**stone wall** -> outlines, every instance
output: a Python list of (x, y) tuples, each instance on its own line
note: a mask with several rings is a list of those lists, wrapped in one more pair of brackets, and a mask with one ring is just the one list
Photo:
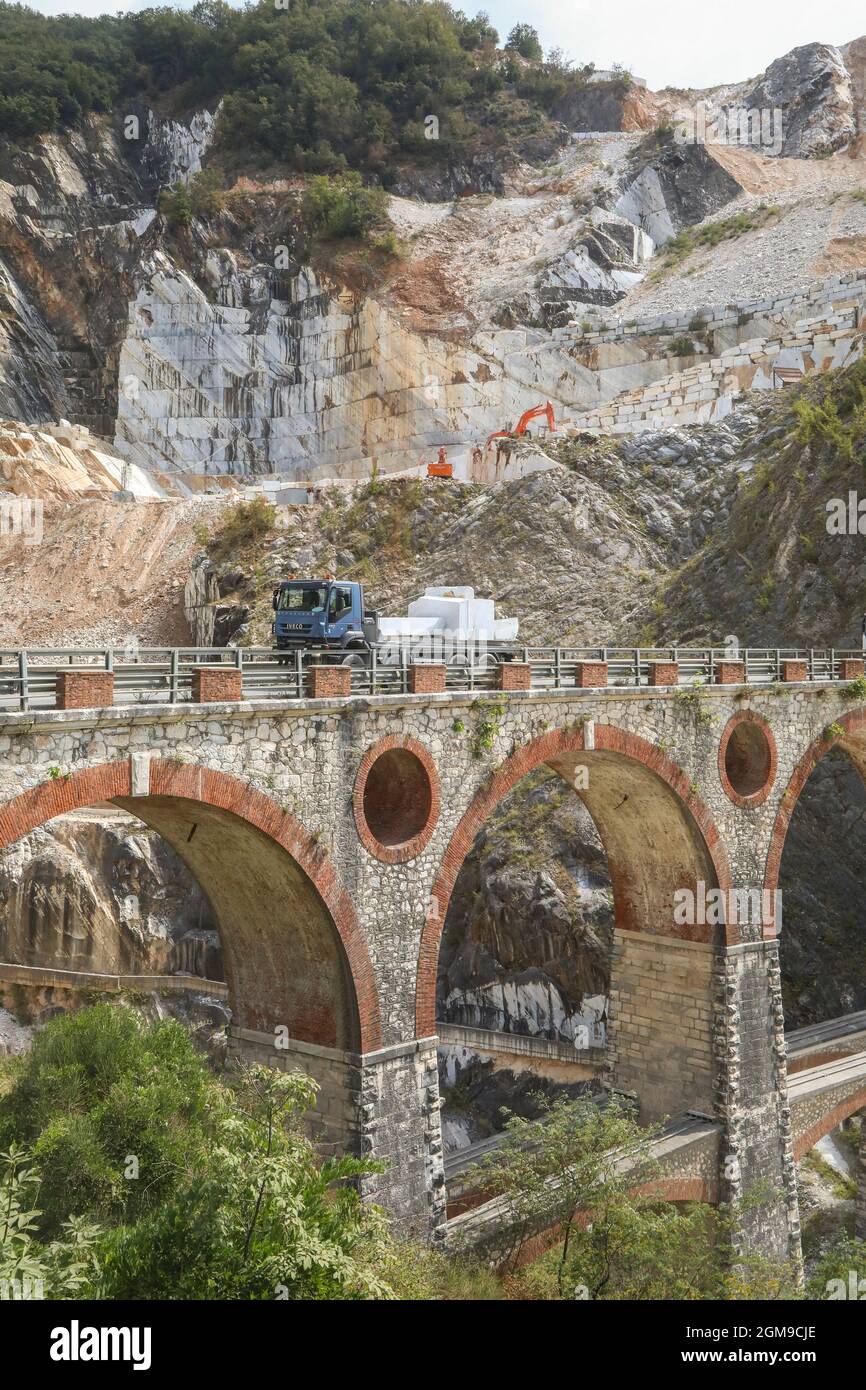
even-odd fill
[(574, 417), (571, 432), (586, 430), (604, 433), (633, 433), (641, 430), (708, 422), (722, 418), (731, 411), (735, 397), (746, 391), (780, 389), (785, 383), (784, 377), (774, 375), (778, 371), (801, 377), (838, 368), (862, 354), (863, 299), (849, 299), (817, 317), (801, 320), (770, 335), (741, 341), (716, 357), (700, 360), (688, 367), (633, 390), (623, 392), (608, 403)]
[[(618, 342), (640, 337), (696, 332), (698, 323), (701, 331), (713, 336), (720, 330), (740, 329), (755, 320), (775, 322), (782, 328), (803, 319), (818, 317), (853, 298), (862, 304), (866, 295), (866, 269), (845, 272), (813, 282), (798, 291), (735, 304), (708, 306), (680, 312), (652, 315), (627, 322), (618, 319), (611, 325), (609, 313), (605, 317), (608, 322), (604, 327), (588, 328), (578, 335), (573, 328), (555, 328), (552, 335), (557, 341), (579, 345)], [(588, 310), (587, 317), (590, 321), (596, 311)]]
[(611, 1023), (607, 1064), (617, 1087), (637, 1094), (643, 1120), (655, 1120), (688, 1108), (712, 1114), (715, 1078), (713, 998), (714, 951), (711, 945), (616, 931), (612, 966)]

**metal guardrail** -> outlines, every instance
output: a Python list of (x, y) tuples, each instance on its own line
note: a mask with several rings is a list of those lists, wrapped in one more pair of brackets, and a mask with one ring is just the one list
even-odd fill
[[(67, 670), (105, 670), (114, 674), (115, 705), (138, 705), (187, 702), (192, 700), (192, 673), (197, 666), (229, 666), (242, 672), (243, 699), (303, 699), (307, 694), (309, 666), (343, 661), (342, 654), (302, 651), (278, 654), (271, 648), (138, 648), (133, 655), (122, 648), (0, 649), (0, 710), (38, 711), (56, 707), (57, 676)], [(679, 685), (713, 684), (717, 664), (737, 659), (745, 664), (747, 683), (759, 686), (781, 681), (783, 661), (805, 661), (808, 682), (829, 682), (841, 679), (841, 661), (863, 658), (862, 650), (743, 648), (736, 658), (725, 648), (662, 647), (637, 649), (621, 648), (527, 646), (513, 649), (513, 659), (530, 665), (533, 690), (574, 690), (578, 662), (606, 662), (609, 687), (638, 688), (649, 684), (650, 663), (661, 661), (677, 662)], [(395, 664), (374, 651), (365, 659), (360, 653), (350, 658), (352, 695), (406, 694), (409, 689), (409, 666), (431, 657), (423, 645), (416, 651), (407, 647)], [(499, 689), (498, 661), (492, 652), (481, 651), (471, 657), (457, 656), (446, 660), (446, 689), (457, 693)]]

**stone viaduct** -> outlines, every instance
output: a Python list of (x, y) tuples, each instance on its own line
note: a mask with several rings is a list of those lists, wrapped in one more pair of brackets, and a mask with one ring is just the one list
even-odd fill
[[(110, 802), (127, 809), (164, 836), (200, 882), (219, 922), (232, 1012), (231, 1047), (245, 1056), (311, 1072), (321, 1086), (316, 1121), (321, 1142), (387, 1159), (386, 1170), (365, 1180), (365, 1191), (408, 1227), (434, 1231), (446, 1221), (446, 1187), (439, 1116), (436, 1001), (437, 953), (449, 897), (474, 838), (500, 800), (530, 771), (546, 764), (577, 789), (594, 818), (608, 857), (616, 914), (607, 1071), (610, 1086), (636, 1095), (645, 1119), (670, 1116), (668, 1197), (730, 1200), (762, 1186), (769, 1199), (742, 1217), (741, 1242), (771, 1257), (800, 1256), (795, 1158), (848, 1115), (866, 1108), (866, 1027), (804, 1040), (788, 1077), (774, 897), (789, 819), (812, 768), (836, 744), (866, 769), (866, 709), (855, 685), (804, 680), (795, 668), (784, 685), (528, 690), (484, 696), (456, 692), (147, 705), (0, 713), (0, 847), (69, 810)], [(694, 913), (680, 911), (684, 889), (694, 897)], [(722, 668), (716, 678), (743, 678)]]

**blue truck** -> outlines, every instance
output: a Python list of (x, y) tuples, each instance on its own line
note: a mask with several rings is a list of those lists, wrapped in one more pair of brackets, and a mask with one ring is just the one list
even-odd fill
[(273, 590), (274, 621), (272, 629), (277, 650), (284, 653), (312, 649), (337, 653), (368, 653), (378, 641), (378, 621), (376, 613), (365, 609), (363, 586), (359, 582), (324, 579), (285, 580)]
[(476, 598), (472, 586), (429, 586), (422, 597), (410, 603), (405, 617), (382, 616), (366, 607), (362, 583), (325, 576), (320, 579), (286, 579), (273, 590), (274, 619), (272, 629), (280, 661), (289, 662), (289, 653), (313, 650), (329, 660), (351, 665), (367, 665), (373, 650), (384, 664), (397, 664), (407, 651), (417, 659), (433, 659), (459, 663), (469, 659), (483, 663), (513, 659), (518, 627), (517, 619), (496, 619), (494, 601)]

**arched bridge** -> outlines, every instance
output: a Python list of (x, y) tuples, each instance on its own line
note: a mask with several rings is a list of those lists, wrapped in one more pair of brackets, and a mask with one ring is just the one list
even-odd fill
[(0, 847), (65, 812), (111, 801), (163, 835), (199, 881), (220, 927), (233, 1020), (232, 1047), (250, 1057), (307, 1070), (320, 1082), (318, 1121), (321, 1142), (387, 1158), (387, 1171), (367, 1180), (366, 1191), (406, 1223), (430, 1229), (444, 1222), (446, 1201), (437, 1073), (436, 977), (441, 932), (455, 880), (479, 830), (506, 795), (534, 768), (551, 767), (582, 797), (598, 828), (609, 862), (616, 916), (607, 1067), (608, 1084), (637, 1096), (644, 1117), (696, 1115), (714, 1137), (702, 1141), (701, 1193), (726, 1200), (763, 1185), (777, 1196), (744, 1215), (743, 1241), (777, 1257), (800, 1251), (794, 1152), (866, 1103), (866, 1080), (859, 1043), (788, 1075), (778, 953), (777, 877), (791, 813), (811, 771), (831, 747), (843, 747), (861, 770), (866, 764), (866, 708), (857, 657), (779, 657), (755, 684), (745, 661), (715, 660), (711, 684), (687, 686), (670, 652), (647, 666), (632, 660), (633, 683), (613, 687), (603, 658), (555, 665), (552, 678), (534, 685), (531, 659), (497, 675), (498, 690), (447, 688), (444, 668), (430, 663), (408, 668), (394, 693), (353, 692), (358, 672), (329, 666), (284, 697), (249, 696), (235, 670), (191, 673), (191, 703), (159, 689), (142, 703), (113, 690), (114, 671), (70, 665), (26, 707), (0, 709)]

